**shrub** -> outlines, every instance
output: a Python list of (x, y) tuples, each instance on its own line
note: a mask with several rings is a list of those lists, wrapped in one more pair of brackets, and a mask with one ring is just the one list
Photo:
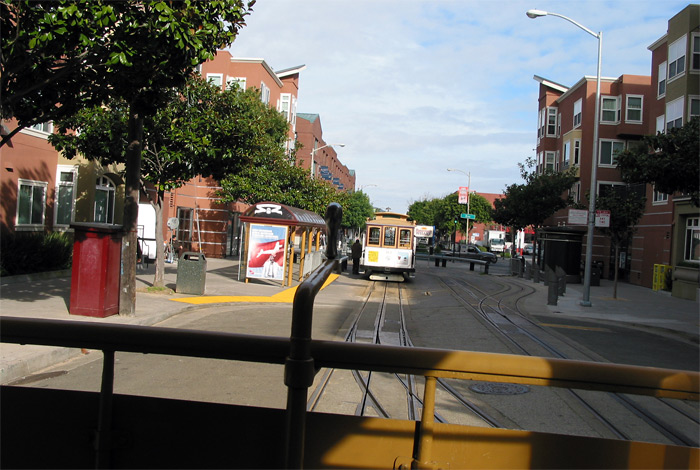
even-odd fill
[(71, 266), (73, 245), (71, 237), (64, 233), (56, 232), (47, 233), (27, 232), (20, 232), (10, 233), (4, 232), (0, 238), (0, 275), (6, 276), (67, 269)]

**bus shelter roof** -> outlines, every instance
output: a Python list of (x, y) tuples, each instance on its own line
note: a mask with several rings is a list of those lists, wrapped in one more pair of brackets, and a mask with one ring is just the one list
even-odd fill
[(261, 202), (250, 206), (240, 218), (241, 222), (266, 223), (264, 224), (325, 228), (326, 224), (324, 219), (316, 213), (309, 211), (273, 202)]

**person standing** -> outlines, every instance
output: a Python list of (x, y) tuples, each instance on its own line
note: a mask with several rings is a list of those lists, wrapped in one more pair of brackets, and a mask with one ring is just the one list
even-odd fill
[(362, 253), (362, 247), (358, 238), (356, 240), (352, 246), (351, 251), (353, 263), (353, 274), (359, 274), (360, 260)]

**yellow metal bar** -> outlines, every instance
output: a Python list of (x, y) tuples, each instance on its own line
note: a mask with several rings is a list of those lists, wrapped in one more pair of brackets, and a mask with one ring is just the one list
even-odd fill
[[(301, 282), (303, 279), (304, 266), (306, 251), (306, 241), (307, 237), (308, 229), (306, 229), (302, 232), (302, 236), (300, 246), (300, 252), (299, 281)], [(293, 257), (293, 251), (291, 255)]]
[(421, 469), (432, 469), (437, 468), (436, 463), (432, 461), (432, 451), (434, 435), (434, 428), (435, 422), (434, 418), (435, 408), (436, 378), (431, 376), (425, 377), (424, 397), (419, 436), (415, 461), (412, 464), (412, 468)]

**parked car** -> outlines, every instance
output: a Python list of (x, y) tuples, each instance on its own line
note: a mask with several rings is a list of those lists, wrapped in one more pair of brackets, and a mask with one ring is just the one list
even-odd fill
[(468, 244), (465, 251), (467, 252), (463, 251), (458, 255), (463, 258), (470, 258), (488, 262), (491, 264), (495, 264), (498, 260), (498, 256), (494, 253), (486, 251), (482, 251), (478, 246), (473, 244)]
[(523, 249), (523, 254), (528, 255), (526, 254), (530, 254), (530, 256), (533, 252), (533, 244), (531, 243), (525, 243)]

